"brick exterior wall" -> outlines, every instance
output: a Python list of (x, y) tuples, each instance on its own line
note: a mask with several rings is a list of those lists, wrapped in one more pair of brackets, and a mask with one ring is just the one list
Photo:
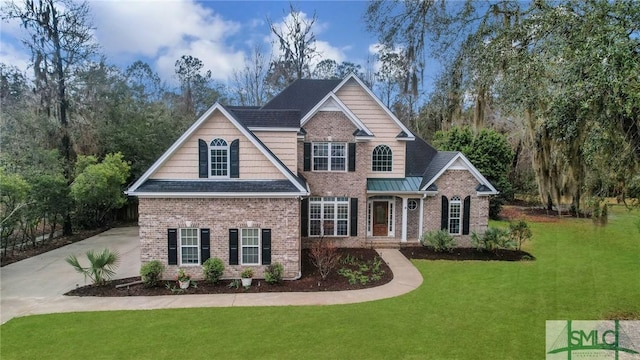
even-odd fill
[[(338, 247), (364, 247), (366, 236), (366, 211), (367, 207), (366, 194), (366, 170), (369, 165), (369, 156), (368, 151), (364, 143), (356, 143), (356, 172), (350, 172), (346, 171), (342, 172), (327, 171), (323, 172), (303, 171), (303, 142), (298, 142), (298, 170), (306, 179), (311, 190), (311, 196), (326, 197), (341, 197), (358, 198), (358, 235), (347, 237), (330, 237)], [(307, 133), (304, 142), (355, 142), (354, 131), (357, 129), (343, 113), (330, 111), (332, 112), (318, 112), (304, 127)], [(303, 238), (303, 246), (308, 246), (315, 237)]]
[[(486, 196), (477, 196), (475, 189), (478, 182), (468, 170), (448, 170), (436, 181), (436, 185), (439, 191), (437, 195), (433, 197), (428, 197), (425, 199), (424, 222), (424, 232), (435, 230), (439, 230), (441, 225), (441, 196), (445, 196), (449, 199), (454, 196), (459, 196), (462, 200), (467, 196), (471, 196), (470, 225), (470, 232), (484, 233), (488, 225), (489, 198)], [(455, 235), (457, 246), (462, 247), (466, 247), (471, 246), (469, 235)]]
[[(182, 228), (186, 227), (209, 228), (211, 233), (211, 257), (218, 257), (226, 264), (224, 278), (238, 278), (242, 269), (249, 266), (235, 265), (228, 265), (229, 255), (229, 228), (269, 228), (272, 232), (272, 263), (279, 262), (284, 265), (284, 278), (296, 278), (301, 268), (300, 256), (301, 252), (299, 240), (300, 236), (300, 201), (294, 198), (278, 199), (259, 199), (253, 198), (231, 199), (171, 199), (139, 198), (139, 216), (141, 263), (159, 259), (165, 266), (164, 279), (174, 279), (179, 265), (168, 265), (168, 248), (167, 229), (172, 228)], [(195, 279), (203, 279), (201, 266), (186, 265), (181, 267)], [(263, 278), (265, 266), (253, 266), (256, 278)]]

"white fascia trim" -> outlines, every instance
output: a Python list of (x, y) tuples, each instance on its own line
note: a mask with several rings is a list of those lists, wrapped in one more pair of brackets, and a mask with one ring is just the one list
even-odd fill
[(249, 127), (249, 130), (254, 131), (259, 131), (257, 132), (263, 131), (268, 132), (266, 131), (277, 132), (296, 132), (301, 131), (299, 127), (292, 128), (286, 127)]
[(356, 136), (355, 139), (358, 142), (365, 142), (373, 140), (374, 137), (366, 136)]
[(352, 73), (348, 76), (339, 84), (336, 87), (332, 92), (335, 93), (351, 79), (354, 79), (361, 87), (365, 89), (369, 96), (375, 100), (375, 101), (387, 114), (405, 133), (409, 135), (405, 140), (410, 141), (415, 140), (415, 137), (411, 131), (403, 125), (401, 121), (390, 111), (371, 90), (368, 86), (361, 81), (356, 75)]
[(144, 192), (142, 193), (129, 193), (130, 196), (136, 196), (140, 198), (291, 198), (304, 197), (309, 195), (309, 192), (291, 193), (160, 193)]
[(495, 195), (499, 193), (493, 186), (471, 163), (460, 151), (420, 190), (425, 191), (431, 185), (447, 170), (456, 162), (456, 160), (460, 159), (464, 162), (466, 166), (468, 171), (474, 176), (479, 183), (484, 185), (490, 188), (491, 192), (485, 192), (482, 194), (489, 195)]
[(334, 100), (338, 105), (340, 109), (355, 126), (360, 130), (366, 131), (368, 134), (373, 135), (373, 134), (351, 110), (336, 96), (334, 92), (330, 92), (307, 113), (301, 120), (301, 127), (303, 127), (319, 110), (326, 102), (330, 99)]
[(290, 171), (283, 166), (280, 162), (276, 160), (270, 152), (266, 150), (260, 142), (256, 141), (255, 136), (251, 133), (234, 118), (223, 106), (216, 102), (213, 106), (208, 109), (161, 157), (128, 189), (127, 193), (134, 193), (136, 189), (140, 186), (188, 139), (212, 114), (215, 110), (219, 110), (233, 125), (267, 157), (281, 172), (289, 181), (293, 182), (296, 187), (302, 192), (306, 191), (300, 184)]

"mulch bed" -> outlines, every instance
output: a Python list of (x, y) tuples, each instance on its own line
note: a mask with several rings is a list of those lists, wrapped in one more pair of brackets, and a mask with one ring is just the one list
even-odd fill
[(490, 261), (494, 260), (501, 261), (512, 261), (535, 260), (535, 257), (527, 252), (519, 250), (514, 250), (500, 249), (493, 251), (478, 250), (474, 248), (456, 248), (451, 252), (435, 252), (432, 248), (424, 247), (409, 247), (400, 249), (400, 252), (409, 259), (445, 260), (455, 260), (459, 261), (468, 260), (473, 260)]
[(21, 250), (8, 250), (8, 254), (0, 260), (1, 261), (0, 266), (1, 267), (50, 251), (91, 237), (108, 230), (108, 228), (103, 228), (99, 229), (85, 230), (76, 231), (72, 236), (62, 236), (52, 239), (51, 241), (47, 240), (37, 244), (36, 247), (31, 247)]
[[(204, 281), (197, 281), (197, 287), (191, 287), (180, 294), (206, 294), (284, 292), (308, 292), (354, 290), (379, 286), (388, 283), (393, 279), (393, 275), (387, 264), (383, 260), (381, 268), (384, 272), (378, 281), (369, 281), (366, 285), (359, 284), (349, 284), (345, 277), (336, 272), (341, 268), (345, 267), (356, 268), (340, 263), (328, 276), (326, 280), (322, 280), (317, 270), (310, 261), (307, 250), (303, 250), (302, 277), (298, 280), (284, 281), (280, 284), (271, 285), (260, 279), (254, 279), (251, 287), (247, 289), (228, 286), (232, 280), (221, 280), (217, 285), (212, 285)], [(164, 281), (160, 287), (147, 288), (140, 284), (119, 288), (115, 288), (116, 285), (129, 283), (140, 280), (140, 276), (131, 278), (114, 280), (106, 286), (98, 287), (90, 285), (77, 288), (65, 294), (72, 296), (101, 296), (106, 297), (171, 295), (172, 291), (166, 288)], [(344, 259), (347, 254), (369, 263), (380, 256), (374, 249), (353, 249), (338, 249)], [(174, 287), (178, 287), (175, 281), (168, 281)]]

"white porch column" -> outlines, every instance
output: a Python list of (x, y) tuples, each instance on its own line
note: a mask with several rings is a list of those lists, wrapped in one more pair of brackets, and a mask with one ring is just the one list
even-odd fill
[(419, 207), (419, 217), (418, 240), (420, 240), (422, 236), (423, 232), (423, 221), (424, 209), (423, 211), (424, 203), (424, 197), (422, 197), (420, 198)]
[(406, 242), (407, 240), (407, 204), (408, 200), (405, 196), (402, 199), (402, 225), (401, 242)]

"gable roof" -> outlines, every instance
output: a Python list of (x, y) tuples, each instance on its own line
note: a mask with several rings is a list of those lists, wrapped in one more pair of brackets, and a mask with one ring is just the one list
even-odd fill
[(180, 137), (130, 188), (125, 192), (130, 195), (137, 195), (136, 192), (145, 182), (149, 180), (149, 177), (165, 163), (189, 138), (215, 111), (219, 111), (268, 159), (285, 177), (289, 181), (293, 183), (300, 194), (305, 195), (309, 193), (303, 181), (296, 176), (246, 127), (226, 109), (220, 103), (215, 103), (184, 133)]
[(270, 109), (298, 109), (302, 117), (307, 113), (343, 80), (329, 80), (307, 79), (298, 79), (291, 84), (262, 107), (263, 110)]
[(309, 111), (308, 111), (300, 121), (300, 126), (304, 126), (326, 103), (332, 101), (343, 113), (352, 123), (356, 127), (358, 132), (362, 132), (361, 136), (370, 137), (374, 136), (371, 132), (353, 112), (336, 96), (334, 92), (330, 92), (320, 101)]
[(403, 140), (414, 140), (414, 136), (412, 132), (395, 116), (387, 106), (383, 104), (381, 100), (374, 94), (370, 88), (359, 79), (356, 75), (352, 73), (343, 79), (333, 90), (334, 93), (336, 93), (346, 84), (351, 80), (353, 80), (357, 82), (359, 86), (363, 88), (367, 93), (377, 104), (396, 124), (401, 130), (401, 134), (403, 132), (408, 135), (406, 138), (400, 138)]
[(461, 152), (438, 151), (424, 171), (423, 178), (420, 187), (422, 191), (427, 191), (444, 172), (449, 169), (452, 165), (458, 161), (461, 161), (465, 167), (475, 178), (480, 183), (476, 190), (483, 195), (494, 195), (499, 193), (493, 186)]

